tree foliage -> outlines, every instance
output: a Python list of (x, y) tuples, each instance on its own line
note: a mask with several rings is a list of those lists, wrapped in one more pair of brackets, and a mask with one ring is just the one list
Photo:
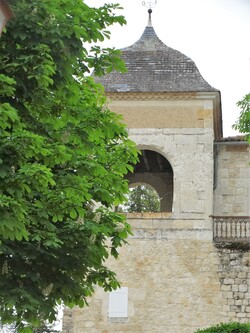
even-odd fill
[(244, 96), (244, 98), (237, 103), (241, 110), (240, 115), (237, 121), (233, 126), (233, 128), (234, 128), (240, 132), (246, 134), (249, 141), (250, 143), (250, 94), (248, 94)]
[[(34, 328), (33, 331), (35, 333), (60, 333), (60, 330), (55, 327), (55, 323), (51, 324), (49, 323), (44, 323), (39, 326), (41, 327)], [(15, 324), (7, 325), (1, 325), (0, 323), (0, 332), (3, 333), (17, 333), (17, 329), (15, 326)]]
[[(12, 0), (11, 3), (15, 18), (10, 21), (0, 43), (0, 142), (0, 316), (3, 323), (15, 322), (18, 332), (29, 333), (46, 320), (53, 321), (56, 315), (56, 305), (62, 302), (68, 306), (84, 306), (87, 302), (86, 298), (94, 292), (94, 285), (99, 284), (107, 291), (118, 286), (115, 274), (105, 266), (105, 261), (110, 255), (117, 257), (117, 248), (123, 244), (130, 230), (124, 218), (110, 209), (124, 200), (127, 184), (123, 177), (137, 160), (135, 145), (128, 138), (127, 132), (119, 116), (106, 109), (103, 88), (95, 83), (88, 73), (93, 69), (96, 75), (101, 75), (114, 69), (124, 71), (124, 66), (119, 57), (119, 52), (113, 49), (102, 49), (94, 44), (109, 36), (108, 27), (114, 23), (125, 24), (124, 17), (113, 13), (120, 7), (116, 4), (107, 4), (99, 8), (90, 8), (81, 0)], [(101, 208), (95, 209), (94, 203), (101, 203)], [(106, 240), (112, 241), (109, 248)], [(91, 47), (87, 49), (87, 43), (92, 43)]]
[(130, 212), (159, 212), (160, 210), (160, 201), (158, 195), (154, 189), (148, 186), (142, 185), (138, 185), (138, 186), (131, 188), (129, 193), (127, 196), (127, 201), (124, 205), (125, 209), (125, 211)]
[(195, 333), (250, 333), (250, 323), (243, 323), (234, 322), (230, 323), (224, 323), (217, 325), (211, 327), (206, 329), (196, 331)]

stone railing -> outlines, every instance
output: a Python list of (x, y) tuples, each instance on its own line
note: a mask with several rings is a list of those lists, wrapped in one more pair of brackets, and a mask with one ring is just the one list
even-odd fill
[(215, 243), (219, 246), (233, 247), (238, 246), (250, 247), (250, 216), (213, 216), (214, 225), (213, 226), (213, 238)]

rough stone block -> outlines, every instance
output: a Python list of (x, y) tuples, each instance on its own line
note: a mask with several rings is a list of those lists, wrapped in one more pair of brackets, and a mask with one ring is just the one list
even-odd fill
[(234, 292), (238, 292), (239, 290), (239, 286), (237, 285), (232, 285), (232, 291)]
[(239, 278), (245, 279), (247, 275), (247, 273), (245, 272), (239, 272), (238, 275)]
[(247, 292), (248, 290), (248, 286), (246, 285), (239, 285), (239, 291), (242, 292)]
[(234, 284), (234, 279), (226, 278), (225, 278), (223, 282), (225, 285), (230, 285)]
[(232, 290), (232, 286), (230, 285), (222, 285), (221, 288), (222, 291), (231, 291)]

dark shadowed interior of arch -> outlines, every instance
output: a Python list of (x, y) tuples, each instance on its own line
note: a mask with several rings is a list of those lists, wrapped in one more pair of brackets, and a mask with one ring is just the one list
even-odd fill
[(135, 166), (133, 173), (129, 173), (126, 178), (128, 179), (130, 185), (133, 186), (133, 184), (147, 184), (153, 187), (157, 192), (160, 198), (160, 212), (171, 212), (173, 204), (173, 170), (169, 162), (164, 156), (157, 152), (150, 150), (141, 150), (141, 153), (139, 161)]

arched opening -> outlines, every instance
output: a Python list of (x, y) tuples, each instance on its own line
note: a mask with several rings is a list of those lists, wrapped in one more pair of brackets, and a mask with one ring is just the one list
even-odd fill
[(146, 184), (154, 188), (158, 194), (160, 201), (160, 212), (172, 212), (173, 200), (173, 171), (172, 167), (168, 161), (164, 156), (157, 152), (150, 150), (141, 150), (141, 153), (139, 161), (135, 166), (133, 173), (129, 173), (126, 178), (128, 179), (130, 185), (137, 184)]

